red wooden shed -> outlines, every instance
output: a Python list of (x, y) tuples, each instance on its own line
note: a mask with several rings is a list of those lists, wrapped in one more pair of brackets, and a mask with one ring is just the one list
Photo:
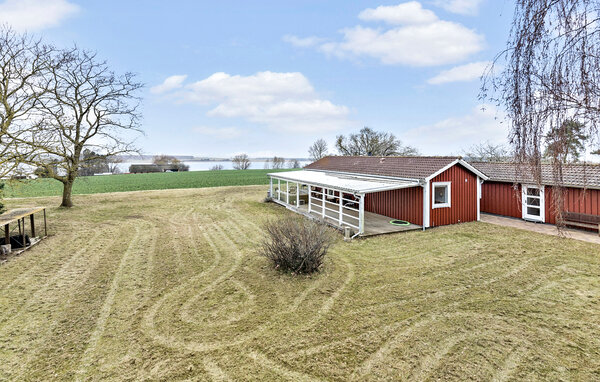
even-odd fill
[[(519, 168), (513, 163), (503, 163), (473, 162), (472, 165), (487, 175), (490, 179), (482, 185), (481, 211), (483, 212), (512, 217), (538, 222), (556, 224), (556, 208), (552, 194), (556, 188), (554, 184), (553, 170), (550, 164), (541, 164), (541, 182), (535, 181), (531, 171), (526, 167)], [(591, 217), (600, 217), (600, 165), (582, 164), (565, 164), (563, 168), (564, 191), (562, 205), (557, 207), (566, 215), (587, 215)]]
[(268, 174), (271, 179), (270, 195), (274, 201), (298, 212), (320, 217), (341, 227), (348, 226), (355, 229), (359, 235), (382, 233), (375, 229), (369, 230), (369, 223), (379, 219), (387, 222), (391, 219), (403, 220), (423, 229), (438, 226), (479, 220), (480, 210), (481, 183), (488, 179), (486, 175), (459, 157), (363, 157), (329, 156), (310, 164), (303, 171)]

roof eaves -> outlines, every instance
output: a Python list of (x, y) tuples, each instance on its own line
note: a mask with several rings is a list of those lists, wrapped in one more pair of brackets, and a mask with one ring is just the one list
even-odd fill
[(459, 159), (458, 162), (459, 163), (469, 170), (477, 175), (484, 180), (486, 180), (491, 179), (485, 173), (479, 170), (475, 167), (466, 161), (462, 159)]

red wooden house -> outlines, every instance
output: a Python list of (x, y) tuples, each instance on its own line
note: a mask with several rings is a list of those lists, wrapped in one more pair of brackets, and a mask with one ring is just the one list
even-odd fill
[[(600, 229), (600, 165), (569, 164), (563, 166), (564, 192), (562, 206), (554, 206), (552, 194), (555, 190), (551, 165), (543, 164), (541, 168), (541, 183), (537, 184), (529, 174), (511, 163), (466, 162), (459, 157), (364, 157), (330, 156), (310, 164), (302, 171), (269, 174), (271, 181), (270, 194), (274, 201), (303, 214), (319, 217), (333, 225), (352, 227), (359, 236), (413, 229), (418, 229), (479, 220), (481, 212), (552, 224), (556, 224), (556, 212), (560, 210), (567, 224), (596, 230)], [(411, 223), (402, 228), (394, 228), (389, 224), (391, 219), (398, 219)]]
[(395, 219), (407, 222), (406, 229), (418, 229), (479, 220), (481, 187), (482, 181), (489, 179), (484, 173), (458, 157), (363, 157), (329, 156), (310, 164), (301, 171), (268, 174), (271, 179), (270, 194), (274, 201), (303, 214), (319, 217), (332, 224), (342, 227), (347, 226), (353, 228), (359, 236), (398, 231), (389, 221)]

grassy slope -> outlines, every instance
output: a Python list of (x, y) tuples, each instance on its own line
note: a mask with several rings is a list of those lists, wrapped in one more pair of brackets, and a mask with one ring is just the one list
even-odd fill
[[(199, 171), (175, 173), (125, 174), (119, 175), (80, 177), (76, 180), (73, 190), (74, 194), (90, 194), (112, 192), (150, 190), (189, 188), (197, 188), (242, 185), (259, 185), (268, 183), (267, 173), (290, 170), (233, 170), (211, 171)], [(37, 179), (28, 181), (10, 182), (6, 185), (4, 196), (9, 198), (16, 197), (33, 197), (62, 195), (62, 183), (52, 179)]]
[[(0, 380), (139, 379), (174, 380), (411, 380), (598, 380), (600, 376), (600, 259), (597, 245), (480, 223), (464, 224), (345, 243), (341, 240), (333, 247), (322, 273), (308, 278), (277, 274), (257, 253), (260, 223), (266, 218), (291, 212), (275, 205), (259, 203), (266, 191), (263, 187), (221, 188), (77, 196), (74, 210), (50, 209), (49, 218), (53, 235), (32, 250), (0, 267)], [(13, 200), (11, 206), (37, 204), (41, 201)], [(41, 202), (55, 206), (57, 198)]]

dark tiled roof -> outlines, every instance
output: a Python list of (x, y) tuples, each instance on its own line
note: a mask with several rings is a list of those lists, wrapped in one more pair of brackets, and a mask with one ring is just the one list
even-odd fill
[(358, 156), (356, 157), (348, 156), (328, 156), (310, 164), (304, 169), (313, 170), (320, 170), (359, 174), (370, 175), (384, 176), (408, 179), (415, 179), (422, 180), (437, 172), (458, 159), (459, 157), (371, 157)]
[[(490, 177), (490, 181), (495, 181), (517, 183), (536, 183), (531, 167), (524, 165), (518, 166), (514, 163), (468, 162), (474, 167), (485, 174)], [(600, 189), (600, 165), (592, 164), (569, 164), (563, 166), (563, 175), (564, 185), (581, 188), (593, 188)], [(545, 185), (555, 185), (553, 173), (553, 169), (551, 164), (542, 164), (541, 173), (541, 183)]]

